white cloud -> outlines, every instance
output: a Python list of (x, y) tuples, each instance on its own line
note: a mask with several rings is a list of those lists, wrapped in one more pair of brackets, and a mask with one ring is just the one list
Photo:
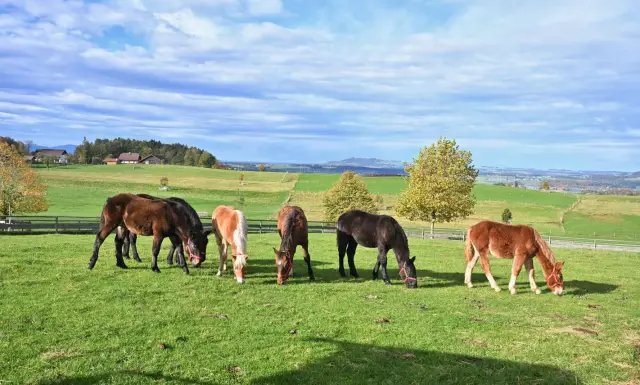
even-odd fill
[(256, 16), (277, 14), (283, 11), (283, 7), (282, 0), (246, 0), (248, 9), (251, 14)]

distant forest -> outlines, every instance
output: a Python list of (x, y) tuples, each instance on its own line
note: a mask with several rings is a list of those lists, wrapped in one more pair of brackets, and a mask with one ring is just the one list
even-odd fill
[[(120, 154), (129, 152), (134, 153), (139, 153), (141, 157), (153, 154), (165, 158), (169, 164), (191, 166), (224, 168), (212, 154), (205, 150), (177, 143), (167, 144), (155, 140), (143, 141), (123, 138), (107, 139), (97, 139), (93, 142), (89, 142), (85, 137), (82, 143), (76, 149), (74, 153), (68, 155), (68, 159), (71, 163), (88, 164), (102, 164), (105, 158), (117, 158)], [(31, 142), (24, 143), (8, 137), (0, 137), (0, 141), (6, 142), (16, 147), (19, 152), (26, 154), (30, 153)]]
[(106, 158), (117, 158), (120, 154), (129, 152), (138, 153), (143, 157), (153, 154), (165, 158), (169, 164), (180, 165), (206, 167), (211, 167), (218, 164), (217, 159), (209, 152), (195, 147), (191, 147), (176, 143), (171, 144), (167, 144), (154, 140), (143, 141), (132, 139), (117, 138), (113, 139), (97, 139), (93, 142), (88, 142), (85, 137), (82, 144), (77, 147), (73, 156), (78, 163), (85, 164), (100, 164)]

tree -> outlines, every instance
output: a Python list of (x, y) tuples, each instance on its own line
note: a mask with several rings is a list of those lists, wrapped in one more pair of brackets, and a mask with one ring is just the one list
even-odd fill
[(30, 168), (24, 160), (23, 155), (14, 147), (4, 142), (0, 142), (0, 215), (9, 215), (23, 213), (35, 213), (45, 211), (49, 208), (46, 198), (46, 193), (47, 185), (40, 182), (37, 172)]
[(544, 181), (543, 181), (540, 188), (541, 188), (541, 190), (549, 191), (550, 190), (550, 186), (548, 181), (546, 180)]
[(396, 213), (411, 220), (430, 221), (432, 234), (436, 222), (448, 222), (469, 216), (473, 212), (475, 201), (472, 191), (478, 172), (472, 165), (471, 152), (459, 150), (455, 140), (441, 138), (429, 147), (424, 147), (419, 153), (413, 164), (404, 168), (408, 174), (408, 187), (399, 196), (396, 207)]
[(43, 162), (45, 163), (47, 169), (49, 169), (51, 164), (55, 162), (55, 158), (50, 156), (46, 156), (43, 158)]
[(508, 224), (511, 223), (512, 219), (512, 214), (510, 210), (511, 209), (505, 208), (502, 214), (502, 220), (503, 222)]
[(239, 183), (242, 184), (243, 184), (244, 178), (244, 173), (241, 173), (239, 176)]
[(323, 195), (324, 216), (327, 221), (336, 221), (341, 214), (347, 211), (357, 209), (372, 213), (378, 213), (378, 208), (375, 199), (368, 190), (363, 178), (352, 171), (345, 171), (337, 182), (326, 192)]
[(200, 167), (210, 168), (214, 163), (215, 162), (215, 158), (207, 151), (203, 151), (199, 158), (198, 165)]
[(260, 164), (259, 166), (259, 170), (262, 172), (264, 172), (266, 168), (264, 164)]
[(168, 177), (164, 176), (165, 177), (162, 177), (160, 181), (160, 185), (164, 187), (168, 186), (168, 181), (169, 183)]

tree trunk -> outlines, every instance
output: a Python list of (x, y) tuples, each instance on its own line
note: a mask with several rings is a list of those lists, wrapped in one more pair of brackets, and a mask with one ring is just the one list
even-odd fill
[(430, 231), (431, 237), (432, 240), (433, 238), (435, 224), (435, 221), (431, 221)]

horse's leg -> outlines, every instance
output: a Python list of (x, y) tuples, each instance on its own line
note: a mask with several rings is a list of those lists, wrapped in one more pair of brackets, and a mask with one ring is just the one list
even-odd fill
[(122, 250), (122, 254), (123, 258), (130, 259), (129, 251), (130, 247), (130, 235), (133, 234), (128, 231), (122, 231), (122, 233), (121, 234), (117, 234), (116, 239), (120, 235), (123, 239)]
[[(172, 241), (172, 244), (168, 253), (167, 258), (167, 264), (172, 265), (173, 265), (173, 261), (174, 253), (176, 249), (176, 246), (175, 246)], [(180, 259), (179, 261), (178, 256), (176, 256), (176, 260), (179, 265), (180, 263)]]
[(306, 239), (302, 242), (301, 246), (303, 250), (303, 257), (305, 262), (306, 262), (308, 269), (309, 280), (311, 281), (315, 281), (315, 278), (311, 264), (310, 255), (308, 249), (308, 239)]
[(93, 269), (97, 261), (99, 254), (99, 250), (102, 244), (108, 235), (116, 228), (116, 224), (104, 224), (101, 220), (101, 226), (100, 230), (96, 233), (96, 237), (94, 243), (94, 247), (93, 252), (88, 265), (88, 269)]
[(137, 243), (137, 234), (133, 233), (130, 233), (128, 239), (129, 237), (129, 242), (133, 255), (134, 260), (137, 262), (142, 262), (142, 261), (139, 256), (136, 243)]
[(348, 262), (350, 270), (350, 274), (355, 278), (359, 278), (359, 276), (356, 269), (354, 261), (354, 258), (358, 244), (357, 243), (353, 237), (349, 237), (351, 238), (349, 241), (347, 249)]
[(218, 271), (217, 276), (221, 276), (222, 272), (226, 270), (226, 264), (228, 256), (228, 246), (225, 240), (221, 239), (219, 243), (218, 242), (219, 250), (219, 267)]
[(184, 260), (184, 256), (179, 248), (181, 246), (182, 242), (180, 238), (176, 235), (169, 236), (172, 243), (172, 247), (171, 245), (172, 250), (178, 249), (178, 250), (176, 257), (176, 260), (179, 265), (182, 266), (183, 270), (186, 274), (189, 274), (189, 270), (186, 261)]
[(480, 257), (480, 255), (474, 246), (473, 249), (474, 253), (470, 260), (467, 261), (467, 266), (466, 266), (464, 283), (469, 287), (467, 288), (471, 288), (473, 287), (472, 280), (472, 272), (477, 262)]
[(480, 252), (480, 259), (482, 268), (491, 286), (496, 292), (500, 292), (502, 290), (498, 286), (491, 272), (490, 263), (489, 258), (490, 254), (488, 250), (483, 251), (485, 252)]
[(160, 271), (157, 264), (157, 258), (160, 251), (161, 245), (163, 240), (162, 236), (158, 234), (154, 234), (153, 238), (152, 253), (152, 258), (151, 263), (152, 267), (152, 271), (159, 273)]
[(379, 252), (377, 266), (375, 267), (381, 266), (382, 268), (382, 278), (385, 283), (385, 284), (389, 285), (391, 284), (387, 271), (387, 257), (388, 249), (384, 246), (379, 246), (378, 249)]
[(533, 262), (533, 258), (529, 258), (527, 259), (526, 259), (524, 264), (528, 274), (530, 285), (531, 290), (535, 293), (537, 294), (541, 294), (541, 290), (537, 287), (535, 280), (534, 267)]
[(339, 230), (336, 230), (337, 241), (339, 261), (339, 274), (343, 277), (347, 276), (344, 269), (344, 258), (348, 245), (348, 235), (344, 233)]
[(116, 266), (124, 269), (128, 268), (125, 263), (123, 257), (123, 247), (124, 241), (128, 238), (128, 234), (125, 232), (116, 232), (114, 239), (115, 246), (116, 250)]
[(517, 276), (518, 276), (523, 265), (525, 260), (525, 256), (521, 254), (516, 253), (513, 260), (512, 273), (511, 278), (508, 286), (511, 294), (515, 296), (516, 292), (515, 285)]

